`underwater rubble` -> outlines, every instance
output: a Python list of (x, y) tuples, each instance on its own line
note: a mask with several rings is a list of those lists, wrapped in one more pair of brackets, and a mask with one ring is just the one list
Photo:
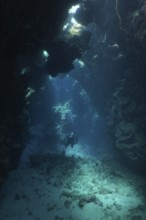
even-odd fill
[[(102, 162), (91, 158), (82, 158), (66, 157), (63, 155), (50, 154), (42, 156), (35, 156), (31, 158), (30, 167), (11, 172), (7, 181), (3, 186), (0, 192), (1, 199), (1, 215), (3, 220), (9, 219), (15, 220), (21, 217), (21, 219), (35, 219), (43, 220), (48, 218), (54, 220), (79, 220), (83, 219), (94, 220), (118, 220), (144, 220), (146, 216), (145, 206), (146, 202), (145, 185), (145, 181), (138, 176), (134, 175), (121, 166), (119, 163), (115, 164), (111, 161)], [(9, 181), (11, 181), (11, 186), (14, 189), (12, 193), (10, 188)], [(6, 211), (9, 206), (9, 212)], [(17, 208), (19, 202), (19, 210)], [(25, 177), (23, 174), (25, 171)]]

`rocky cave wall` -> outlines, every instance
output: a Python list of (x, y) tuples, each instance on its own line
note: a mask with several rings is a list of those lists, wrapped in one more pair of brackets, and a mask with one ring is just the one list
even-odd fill
[(93, 2), (92, 9), (94, 13), (93, 18), (94, 25), (92, 27), (91, 49), (82, 57), (82, 61), (86, 64), (86, 68), (81, 67), (77, 69), (75, 76), (82, 84), (90, 96), (98, 112), (106, 118), (108, 123), (108, 129), (113, 139), (115, 149), (125, 158), (127, 158), (128, 163), (142, 171), (146, 166), (146, 131), (145, 127), (146, 117), (146, 103), (145, 99), (146, 79), (145, 71), (146, 49), (146, 1), (130, 0), (124, 0), (100, 1)]
[[(25, 108), (27, 102), (26, 98), (28, 86), (34, 73), (35, 75), (36, 67), (31, 67), (29, 73), (30, 74), (22, 74), (19, 63), (20, 57), (29, 57), (31, 58), (35, 57), (39, 50), (48, 49), (57, 35), (67, 15), (68, 9), (77, 2), (74, 0), (62, 0), (64, 1), (56, 0), (49, 1), (45, 0), (24, 0), (20, 1), (16, 0), (13, 1), (9, 0), (6, 1), (0, 0), (0, 24), (1, 30), (0, 53), (0, 95), (0, 184), (3, 182), (9, 169), (17, 168), (21, 154), (25, 144), (27, 122), (29, 121), (29, 115)], [(27, 67), (27, 63), (23, 68)]]
[[(145, 64), (146, 54), (146, 1), (133, 1), (133, 6), (130, 10), (125, 17), (124, 21), (122, 28), (122, 23), (120, 25), (127, 36), (124, 41), (120, 41), (124, 45), (124, 65), (123, 77), (116, 81), (116, 88), (110, 99), (108, 108), (109, 110), (108, 119), (109, 125), (109, 129), (114, 139), (115, 146), (122, 154), (131, 164), (133, 166), (141, 172), (145, 171), (146, 163), (146, 131), (145, 127), (146, 117), (146, 110), (145, 93), (146, 85)], [(119, 15), (120, 13), (120, 7), (119, 9)]]

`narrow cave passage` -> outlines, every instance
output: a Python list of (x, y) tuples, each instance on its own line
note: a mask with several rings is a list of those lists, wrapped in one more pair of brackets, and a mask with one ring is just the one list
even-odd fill
[[(30, 125), (28, 129), (30, 134), (27, 141), (26, 147), (22, 155), (22, 164), (29, 161), (30, 155), (43, 155), (49, 153), (65, 154), (66, 156), (85, 157), (93, 157), (97, 158), (101, 160), (103, 156), (106, 156), (107, 151), (111, 150), (110, 144), (110, 140), (107, 133), (106, 123), (104, 119), (99, 115), (94, 107), (90, 98), (79, 82), (70, 75), (65, 75), (61, 74), (54, 78), (50, 77), (46, 78), (44, 84), (41, 88), (32, 98), (28, 110), (30, 117)], [(72, 146), (70, 142), (66, 143), (65, 142), (72, 132), (77, 140), (73, 142)]]
[[(134, 218), (145, 219), (145, 198), (144, 189), (146, 180), (128, 171), (122, 164), (117, 162), (117, 155), (114, 150), (107, 131), (106, 120), (99, 115), (93, 104), (92, 99), (88, 94), (82, 85), (82, 73), (88, 82), (90, 75), (89, 69), (80, 71), (79, 64), (78, 69), (66, 75), (60, 74), (54, 78), (44, 75), (40, 86), (38, 89), (39, 77), (31, 81), (26, 95), (28, 99), (28, 103), (26, 110), (29, 116), (28, 133), (26, 145), (22, 154), (18, 169), (10, 172), (9, 176), (0, 193), (1, 200), (0, 203), (2, 220), (19, 220), (17, 219), (27, 220), (44, 220), (48, 219), (55, 220), (109, 220), (113, 219), (126, 220), (133, 220)], [(75, 80), (78, 73), (80, 76), (80, 80)], [(69, 138), (73, 131), (73, 139)]]
[(146, 54), (146, 0), (62, 0), (19, 0), (0, 0), (1, 28), (0, 54), (1, 68), (0, 91), (0, 219), (7, 220), (146, 220), (146, 178), (144, 174), (146, 170), (146, 104), (145, 100), (146, 88), (145, 60)]
[[(120, 219), (125, 220), (125, 215), (128, 220), (131, 220), (131, 215), (128, 215), (129, 211), (135, 209), (138, 214), (143, 209), (141, 216), (144, 216), (144, 205), (143, 196), (139, 188), (139, 184), (144, 187), (144, 183), (142, 179), (126, 170), (116, 159), (116, 155), (113, 151), (109, 137), (107, 135), (106, 124), (103, 118), (98, 115), (89, 97), (78, 81), (69, 75), (61, 75), (55, 78), (47, 77), (42, 87), (34, 95), (28, 108), (30, 119), (29, 135), (26, 147), (22, 155), (20, 165), (17, 170), (10, 172), (8, 179), (0, 192), (1, 199), (1, 216), (5, 219), (18, 220), (19, 217), (23, 220), (29, 219), (42, 220), (46, 219), (61, 220), (77, 220), (88, 219), (92, 220), (115, 219)], [(77, 137), (77, 141), (72, 143), (65, 143), (64, 139), (73, 132)]]

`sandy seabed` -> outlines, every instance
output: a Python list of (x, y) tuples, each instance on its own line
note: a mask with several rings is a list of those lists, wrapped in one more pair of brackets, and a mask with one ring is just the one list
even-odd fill
[(14, 171), (10, 172), (9, 176), (0, 190), (0, 219), (3, 220), (80, 220), (146, 220), (146, 180), (143, 178), (128, 171), (118, 163), (114, 163), (109, 160), (97, 161), (99, 160), (88, 158), (83, 158), (67, 157), (63, 155), (51, 154), (44, 156), (35, 156), (31, 158), (31, 167), (22, 167)]

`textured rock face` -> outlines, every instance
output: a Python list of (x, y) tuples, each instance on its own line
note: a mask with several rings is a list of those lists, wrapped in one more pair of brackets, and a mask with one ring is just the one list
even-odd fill
[[(132, 36), (129, 40), (129, 46), (127, 44), (126, 55), (127, 61), (127, 66), (125, 69), (125, 75), (121, 81), (117, 81), (117, 88), (115, 88), (115, 91), (110, 99), (108, 120), (109, 124), (109, 129), (112, 133), (116, 148), (134, 165), (144, 168), (146, 167), (146, 131), (145, 127), (146, 119), (146, 112), (145, 91), (146, 85), (145, 68), (143, 65), (145, 54), (144, 50), (145, 46), (145, 40), (146, 38), (145, 33), (146, 27), (146, 23), (145, 19), (138, 14), (136, 17), (135, 12), (131, 12), (128, 16), (130, 20), (128, 31)], [(132, 48), (128, 48), (131, 44), (132, 44)], [(139, 24), (138, 26), (137, 21)]]
[(90, 2), (89, 8), (98, 8), (99, 13), (95, 14), (93, 9), (95, 25), (93, 31), (91, 46), (92, 48), (83, 58), (87, 68), (78, 71), (75, 77), (80, 81), (92, 99), (97, 111), (108, 119), (109, 132), (110, 132), (113, 138), (115, 147), (125, 157), (134, 164), (142, 168), (146, 166), (146, 131), (145, 127), (146, 121), (146, 110), (145, 93), (146, 83), (145, 68), (146, 46), (146, 18), (145, 1), (124, 1), (117, 0), (115, 1), (100, 1)]
[(145, 90), (145, 80), (144, 78), (139, 87), (135, 81), (135, 84), (132, 80), (128, 83), (123, 81), (117, 89), (117, 91), (113, 94), (112, 103), (110, 106), (111, 108), (109, 112), (108, 120), (110, 131), (115, 141), (115, 147), (122, 152), (123, 155), (136, 165), (136, 164), (142, 167), (146, 167), (146, 131), (145, 127), (146, 117), (146, 106), (144, 98)]

